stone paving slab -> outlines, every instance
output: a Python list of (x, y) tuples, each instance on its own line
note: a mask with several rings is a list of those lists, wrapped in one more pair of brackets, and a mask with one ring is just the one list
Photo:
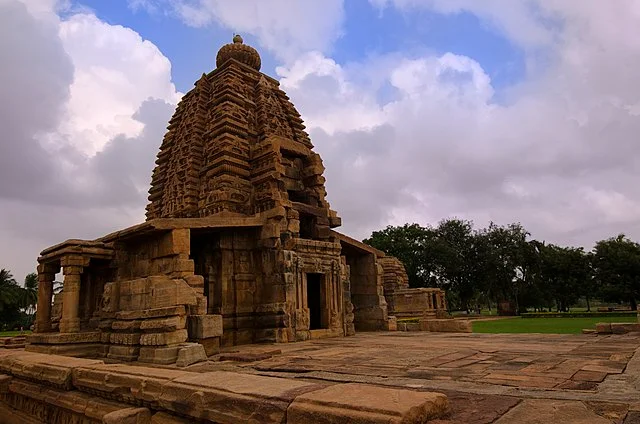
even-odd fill
[[(296, 424), (314, 423), (319, 424), (329, 424), (340, 422), (355, 424), (399, 424), (411, 422), (422, 423), (441, 416), (449, 410), (448, 398), (443, 394), (436, 393), (399, 390), (359, 384), (343, 384), (328, 387), (298, 396), (289, 407), (287, 411), (287, 423)], [(340, 415), (336, 415), (336, 411), (341, 411)]]
[[(584, 423), (629, 423), (640, 417), (640, 411), (630, 411), (631, 405), (640, 405), (640, 352), (640, 334), (609, 335), (475, 334), (389, 333), (360, 333), (351, 338), (314, 340), (308, 342), (277, 345), (282, 353), (263, 360), (239, 364), (248, 371), (277, 376), (338, 382), (357, 382), (443, 392), (449, 396), (452, 413), (450, 417), (436, 423), (520, 423), (549, 422)], [(233, 347), (240, 353), (251, 353), (253, 346)], [(490, 398), (487, 409), (480, 407), (483, 396)], [(537, 420), (535, 410), (540, 404), (542, 421)], [(600, 410), (592, 406), (600, 401)], [(615, 405), (622, 405), (624, 413)]]

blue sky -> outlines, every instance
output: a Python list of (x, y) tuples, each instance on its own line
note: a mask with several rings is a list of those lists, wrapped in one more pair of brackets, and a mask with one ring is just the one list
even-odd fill
[[(602, 0), (117, 0), (73, 0), (69, 9), (67, 0), (0, 0), (0, 23), (7, 33), (0, 46), (0, 56), (10, 58), (0, 68), (0, 99), (8, 99), (0, 123), (5, 132), (0, 151), (0, 254), (19, 280), (32, 271), (38, 252), (67, 238), (92, 239), (143, 221), (148, 187), (157, 151), (181, 93), (188, 92), (202, 73), (214, 70), (217, 51), (236, 31), (261, 54), (264, 72), (277, 78), (303, 118), (316, 150), (325, 164), (327, 199), (343, 219), (342, 232), (361, 240), (384, 226), (416, 222), (426, 226), (452, 216), (473, 220), (477, 224), (521, 222), (538, 240), (590, 248), (594, 242), (622, 232), (640, 241), (640, 144), (640, 91), (635, 70), (640, 69), (640, 12), (638, 0), (617, 0), (615, 9)], [(132, 2), (153, 7), (136, 10), (129, 7)]]
[[(341, 35), (327, 54), (338, 63), (344, 65), (365, 60), (369, 57), (401, 52), (405, 55), (418, 57), (431, 53), (441, 54), (448, 52), (467, 56), (479, 62), (492, 79), (492, 84), (497, 91), (525, 78), (525, 58), (523, 52), (495, 30), (479, 20), (475, 15), (466, 12), (445, 15), (426, 10), (414, 10), (407, 12), (387, 6), (382, 12), (370, 4), (368, 0), (350, 0), (345, 3), (345, 17)], [(202, 72), (207, 72), (215, 68), (215, 55), (219, 46), (230, 41), (234, 29), (224, 28), (214, 24), (197, 28), (188, 26), (172, 14), (159, 10), (152, 12), (143, 9), (133, 10), (126, 1), (83, 0), (74, 2), (76, 6), (89, 7), (102, 21), (131, 28), (144, 38), (153, 42), (172, 63), (172, 76), (177, 88), (183, 92), (188, 91)], [(275, 75), (275, 67), (280, 64), (267, 50), (258, 46), (256, 40), (251, 35), (243, 34), (246, 42), (259, 48), (263, 63), (263, 71), (270, 75)]]

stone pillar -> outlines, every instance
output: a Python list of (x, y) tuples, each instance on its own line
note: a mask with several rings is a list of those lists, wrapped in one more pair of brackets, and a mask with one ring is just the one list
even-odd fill
[(70, 257), (63, 259), (62, 263), (64, 276), (62, 316), (60, 322), (60, 333), (74, 333), (80, 331), (79, 307), (80, 305), (80, 290), (81, 276), (83, 268), (83, 258)]
[(53, 289), (53, 284), (57, 270), (55, 267), (49, 264), (38, 264), (38, 288), (37, 307), (36, 320), (34, 332), (39, 333), (49, 332), (51, 329), (51, 308)]

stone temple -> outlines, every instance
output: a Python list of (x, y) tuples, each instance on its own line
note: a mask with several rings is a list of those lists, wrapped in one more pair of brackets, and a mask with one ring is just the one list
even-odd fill
[[(177, 362), (181, 350), (199, 343), (210, 356), (222, 346), (264, 342), (291, 342), (324, 337), (352, 336), (356, 331), (395, 330), (396, 318), (434, 316), (445, 309), (444, 292), (438, 289), (409, 289), (404, 267), (398, 260), (334, 230), (342, 221), (326, 200), (324, 167), (309, 138), (299, 113), (274, 79), (260, 72), (261, 60), (258, 52), (236, 36), (231, 44), (223, 46), (217, 54), (215, 70), (201, 77), (179, 103), (160, 147), (152, 177), (145, 222), (91, 241), (72, 239), (44, 250), (38, 260), (39, 292), (35, 332), (30, 336), (27, 351), (167, 364)], [(54, 278), (60, 271), (64, 276), (63, 291), (53, 296)]]

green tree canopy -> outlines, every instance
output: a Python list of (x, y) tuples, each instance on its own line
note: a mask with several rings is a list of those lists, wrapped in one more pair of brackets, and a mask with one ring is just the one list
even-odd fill
[(628, 301), (633, 310), (637, 308), (636, 300), (640, 297), (640, 245), (621, 234), (616, 237), (598, 242), (593, 250), (592, 263), (594, 277), (605, 296), (611, 299)]

